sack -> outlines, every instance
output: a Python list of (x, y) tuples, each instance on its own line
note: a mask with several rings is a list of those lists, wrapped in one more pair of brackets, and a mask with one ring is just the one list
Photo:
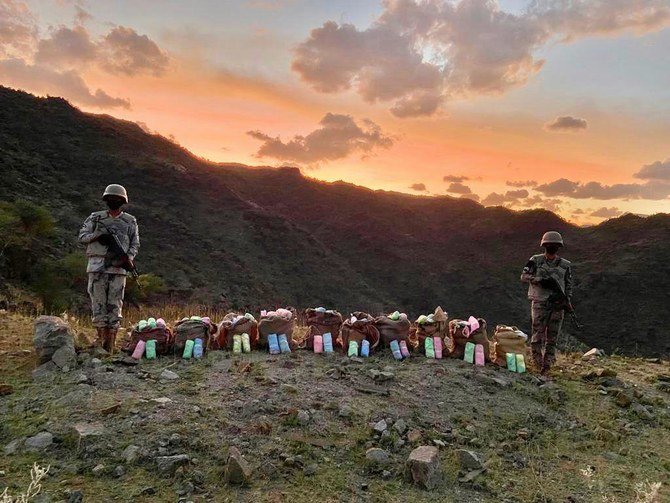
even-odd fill
[(334, 310), (319, 310), (312, 308), (305, 309), (305, 323), (309, 329), (304, 339), (300, 344), (301, 348), (313, 349), (314, 343), (314, 336), (318, 335), (322, 336), (326, 333), (330, 332), (334, 340), (340, 339), (340, 333), (343, 321), (340, 313)]
[(465, 320), (456, 319), (449, 321), (449, 338), (448, 345), (450, 357), (463, 359), (464, 355), (466, 343), (470, 342), (474, 344), (481, 344), (484, 348), (485, 362), (491, 362), (490, 346), (490, 342), (487, 335), (487, 325), (485, 319), (478, 318), (479, 327), (467, 337), (463, 334), (463, 329), (468, 326)]
[(492, 360), (498, 365), (503, 366), (507, 366), (507, 358), (506, 353), (527, 355), (527, 345), (526, 347), (527, 336), (516, 327), (513, 326), (497, 325), (493, 338)]
[(171, 353), (174, 339), (174, 336), (171, 330), (167, 327), (157, 327), (153, 329), (147, 329), (140, 331), (135, 328), (131, 333), (130, 336), (122, 346), (122, 351), (128, 354), (132, 354), (140, 340), (144, 341), (145, 343), (150, 340), (156, 340), (156, 353), (159, 355), (167, 355)]
[[(350, 341), (355, 341), (358, 345), (358, 347), (362, 347), (363, 340), (367, 340), (369, 344), (369, 348), (370, 354), (380, 344), (380, 335), (378, 330), (375, 325), (375, 319), (370, 315), (363, 312), (354, 312), (351, 317), (347, 318), (343, 323), (341, 329), (341, 336), (339, 344), (344, 351), (347, 351)], [(355, 321), (351, 320), (355, 317)]]
[(379, 332), (382, 344), (388, 347), (393, 340), (409, 342), (409, 338), (411, 325), (410, 320), (401, 318), (397, 320), (393, 320), (389, 316), (383, 315), (375, 319), (375, 326)]
[(282, 335), (286, 335), (291, 350), (295, 349), (295, 344), (293, 340), (293, 333), (296, 321), (296, 310), (290, 306), (281, 312), (291, 312), (290, 319), (279, 315), (274, 312), (268, 313), (264, 316), (261, 316), (258, 326), (258, 347), (264, 349), (268, 349), (268, 336), (271, 334)]
[(210, 341), (211, 336), (216, 334), (216, 326), (207, 323), (201, 320), (193, 319), (183, 319), (175, 325), (174, 334), (174, 350), (179, 353), (183, 352), (187, 340), (195, 341), (196, 338), (201, 338), (204, 342), (204, 349), (209, 349)]
[(443, 342), (443, 357), (448, 356), (448, 347), (447, 340), (449, 333), (448, 315), (438, 306), (435, 310), (434, 314), (429, 317), (425, 316), (419, 317), (416, 321), (416, 332), (413, 338), (416, 339), (415, 347), (423, 354), (425, 354), (425, 342), (426, 338), (430, 338), (439, 337)]
[(221, 349), (232, 350), (234, 341), (233, 342), (234, 335), (241, 335), (245, 333), (249, 335), (249, 341), (252, 349), (257, 347), (259, 335), (258, 324), (256, 320), (237, 313), (229, 313), (223, 319), (219, 325), (217, 335), (209, 349)]

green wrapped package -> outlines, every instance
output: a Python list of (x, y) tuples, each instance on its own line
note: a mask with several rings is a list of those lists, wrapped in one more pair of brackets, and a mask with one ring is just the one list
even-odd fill
[(427, 358), (435, 358), (434, 342), (432, 338), (430, 337), (426, 337), (425, 342), (425, 353)]
[(509, 371), (516, 372), (517, 368), (516, 361), (516, 355), (513, 353), (506, 353), (507, 368)]
[(471, 342), (467, 342), (465, 346), (464, 357), (464, 361), (465, 361), (472, 364), (474, 363), (475, 344)]
[(156, 340), (152, 339), (146, 341), (145, 356), (148, 359), (155, 359), (156, 357)]
[(182, 357), (185, 359), (189, 359), (193, 356), (194, 341), (189, 339), (185, 343), (185, 345)]
[(249, 353), (251, 352), (250, 339), (249, 334), (245, 333), (241, 334), (241, 339), (242, 349), (244, 353)]
[(358, 343), (355, 341), (349, 341), (348, 354), (349, 358), (350, 357), (358, 356)]
[(140, 320), (138, 323), (137, 327), (138, 331), (142, 331), (146, 329), (148, 325), (148, 324), (146, 320)]
[(233, 353), (236, 354), (240, 354), (242, 351), (242, 337), (239, 335), (234, 335), (233, 338)]
[(428, 319), (426, 315), (420, 315), (417, 321), (418, 324), (422, 324), (426, 323)]
[(517, 373), (524, 373), (526, 372), (526, 368), (524, 356), (523, 354), (516, 354), (516, 369)]

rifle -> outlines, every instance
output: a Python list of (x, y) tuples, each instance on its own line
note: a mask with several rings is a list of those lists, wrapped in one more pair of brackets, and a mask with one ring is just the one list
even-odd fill
[[(99, 242), (107, 247), (108, 251), (105, 257), (105, 267), (120, 267), (129, 272), (136, 282), (140, 291), (143, 287), (139, 281), (139, 273), (135, 265), (129, 258), (127, 253), (124, 249), (117, 235), (98, 218), (95, 225), (100, 225), (108, 232), (98, 238)], [(110, 235), (111, 239), (106, 237)]]
[(556, 307), (556, 310), (561, 310), (565, 311), (569, 314), (574, 325), (580, 331), (583, 327), (578, 320), (573, 306), (569, 298), (561, 286), (559, 282), (555, 277), (550, 275), (551, 276), (541, 279), (543, 286), (553, 289), (554, 293), (550, 296), (549, 301), (553, 303)]

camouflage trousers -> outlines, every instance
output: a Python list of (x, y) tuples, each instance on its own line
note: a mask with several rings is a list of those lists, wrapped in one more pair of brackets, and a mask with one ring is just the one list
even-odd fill
[(531, 346), (534, 363), (540, 369), (548, 369), (556, 360), (556, 342), (560, 331), (564, 316), (563, 310), (556, 310), (551, 303), (545, 302), (533, 301), (531, 305), (532, 319), (532, 331)]
[(91, 299), (92, 307), (92, 321), (94, 326), (102, 328), (106, 327), (119, 329), (122, 318), (122, 310), (126, 279), (126, 275), (102, 273), (88, 273), (88, 292)]

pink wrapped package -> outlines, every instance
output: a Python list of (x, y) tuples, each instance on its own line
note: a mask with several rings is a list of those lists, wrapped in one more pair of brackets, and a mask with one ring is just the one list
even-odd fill
[(471, 335), (473, 333), (480, 328), (480, 323), (479, 325), (478, 319), (473, 316), (469, 316), (468, 323), (470, 330)]
[(435, 359), (442, 359), (442, 346), (443, 348), (442, 339), (438, 336), (434, 336), (433, 338)]
[(483, 345), (479, 344), (478, 343), (475, 347), (475, 365), (480, 366), (484, 366), (485, 364), (485, 358), (484, 349)]
[(140, 360), (142, 357), (145, 351), (146, 344), (144, 340), (139, 340), (132, 354), (132, 358), (136, 360)]
[(322, 353), (323, 351), (323, 336), (319, 335), (315, 335), (313, 339), (313, 345), (314, 353)]
[(406, 341), (400, 341), (399, 344), (401, 352), (403, 358), (406, 358), (410, 356)]

